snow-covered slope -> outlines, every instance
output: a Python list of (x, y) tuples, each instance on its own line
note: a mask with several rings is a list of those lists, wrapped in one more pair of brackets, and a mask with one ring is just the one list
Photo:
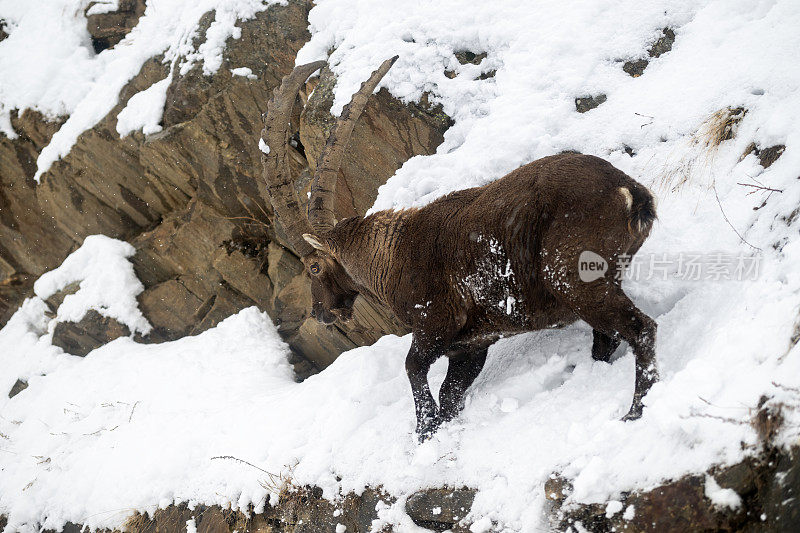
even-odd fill
[[(0, 513), (9, 514), (11, 527), (57, 526), (67, 520), (97, 526), (118, 526), (133, 509), (150, 509), (177, 501), (259, 506), (268, 495), (255, 469), (211, 457), (233, 454), (273, 473), (290, 472), (297, 483), (321, 485), (327, 496), (380, 484), (401, 499), (396, 507), (382, 511), (383, 520), (405, 531), (412, 527), (401, 511), (402, 497), (421, 487), (466, 485), (480, 489), (469, 518), (518, 532), (542, 530), (545, 478), (556, 469), (575, 479), (575, 500), (600, 501), (720, 462), (732, 462), (755, 450), (756, 436), (747, 423), (762, 393), (796, 404), (784, 387), (800, 387), (800, 349), (790, 342), (798, 327), (800, 240), (797, 210), (800, 205), (800, 34), (800, 7), (795, 1), (579, 2), (369, 2), (354, 0), (320, 0), (310, 14), (312, 37), (297, 62), (319, 58), (336, 46), (330, 60), (339, 77), (337, 108), (380, 61), (396, 53), (401, 57), (383, 82), (398, 98), (415, 99), (428, 90), (455, 120), (436, 155), (409, 160), (381, 190), (375, 208), (419, 205), (449, 191), (489, 181), (526, 162), (567, 148), (600, 155), (653, 189), (659, 200), (659, 221), (624, 286), (636, 303), (659, 322), (657, 353), (662, 379), (648, 395), (643, 419), (625, 425), (617, 420), (630, 404), (633, 382), (633, 355), (623, 346), (612, 365), (590, 360), (591, 331), (585, 325), (509, 338), (494, 346), (462, 416), (421, 446), (413, 439), (414, 414), (402, 361), (411, 339), (391, 337), (344, 354), (329, 368), (299, 385), (293, 382), (285, 362), (286, 351), (266, 316), (248, 309), (199, 337), (148, 347), (121, 338), (79, 360), (50, 346), (42, 302), (31, 299), (0, 333), (0, 393), (7, 391), (18, 377), (29, 380), (29, 388), (10, 400), (0, 394)], [(641, 57), (666, 26), (677, 35), (672, 51), (652, 60), (642, 76), (633, 79), (622, 71), (622, 61)], [(747, 108), (731, 139), (708, 144), (730, 108)], [(784, 144), (783, 156), (765, 170), (748, 148), (752, 142), (762, 149)], [(606, 93), (608, 101), (584, 114), (576, 113), (573, 98)], [(481, 65), (460, 65), (453, 53), (465, 50), (488, 53)], [(21, 105), (1, 82), (0, 102), (8, 108)], [(84, 99), (62, 108), (76, 117), (92, 91), (83, 88)], [(797, 419), (790, 419), (784, 442), (797, 442)], [(0, 65), (9, 64), (9, 44), (0, 43)], [(431, 371), (436, 384), (443, 378), (445, 361)], [(779, 192), (760, 190), (739, 183), (766, 186)]]

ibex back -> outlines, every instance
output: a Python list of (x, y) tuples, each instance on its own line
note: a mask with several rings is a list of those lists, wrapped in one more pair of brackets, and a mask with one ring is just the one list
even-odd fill
[[(417, 433), (421, 441), (433, 434), (440, 424), (454, 418), (463, 406), (465, 392), (483, 368), (489, 346), (503, 335), (564, 326), (581, 318), (594, 329), (592, 357), (606, 362), (622, 340), (630, 343), (637, 361), (633, 403), (624, 419), (637, 419), (642, 413), (642, 399), (657, 378), (654, 348), (656, 324), (624, 295), (617, 274), (624, 266), (620, 262), (636, 253), (648, 235), (656, 215), (653, 198), (647, 189), (601, 158), (568, 152), (534, 161), (485, 186), (454, 192), (421, 208), (385, 211), (335, 222), (333, 208), (336, 179), (344, 147), (369, 96), (397, 58), (386, 61), (358, 91), (343, 112), (319, 159), (306, 218), (289, 173), (287, 150), (289, 116), (299, 88), (324, 62), (297, 67), (283, 82), (269, 102), (263, 138), (270, 148), (263, 150), (266, 191), (292, 245), (301, 256), (312, 280), (313, 316), (324, 323), (350, 319), (356, 295), (365, 294), (389, 307), (412, 331), (413, 341), (405, 362), (416, 408)], [(427, 374), (432, 363), (442, 355), (450, 358), (437, 405), (428, 387)], [(586, 252), (605, 268), (582, 277), (579, 261)]]

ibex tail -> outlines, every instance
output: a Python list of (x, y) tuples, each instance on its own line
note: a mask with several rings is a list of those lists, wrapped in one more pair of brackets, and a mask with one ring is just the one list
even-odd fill
[(657, 217), (656, 212), (655, 200), (651, 193), (644, 187), (637, 184), (637, 186), (620, 187), (619, 190), (625, 200), (626, 206), (629, 212), (628, 219), (628, 229), (630, 233), (637, 236), (649, 234), (653, 223)]

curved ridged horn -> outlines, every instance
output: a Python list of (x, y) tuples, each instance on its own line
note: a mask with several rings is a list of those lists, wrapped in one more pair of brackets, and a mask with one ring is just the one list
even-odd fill
[(380, 81), (399, 57), (396, 56), (383, 62), (379, 68), (373, 72), (369, 78), (353, 96), (349, 104), (345, 106), (320, 156), (312, 183), (308, 218), (316, 234), (323, 234), (333, 228), (335, 224), (334, 204), (337, 176), (344, 152), (356, 122), (362, 113), (370, 96)]
[(260, 143), (264, 182), (266, 193), (284, 229), (290, 245), (302, 257), (314, 252), (314, 248), (303, 239), (302, 234), (311, 232), (311, 226), (304, 213), (292, 180), (287, 149), (288, 143), (290, 115), (298, 92), (311, 74), (325, 65), (326, 61), (318, 61), (297, 67), (289, 74), (284, 77), (280, 86), (276, 88), (268, 104)]

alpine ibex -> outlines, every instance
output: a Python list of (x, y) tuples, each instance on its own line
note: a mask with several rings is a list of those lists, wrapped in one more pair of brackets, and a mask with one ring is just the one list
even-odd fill
[[(416, 431), (421, 441), (431, 436), (440, 424), (455, 417), (463, 406), (465, 392), (482, 370), (489, 346), (503, 335), (564, 326), (581, 318), (593, 328), (592, 358), (606, 362), (623, 339), (632, 347), (636, 362), (635, 393), (625, 420), (641, 417), (643, 397), (657, 378), (654, 348), (656, 324), (625, 296), (616, 272), (626, 256), (633, 256), (647, 237), (656, 216), (653, 198), (647, 189), (601, 158), (573, 153), (550, 156), (528, 164), (487, 185), (454, 192), (420, 208), (381, 211), (365, 216), (334, 220), (334, 197), (338, 170), (353, 127), (372, 93), (395, 59), (386, 60), (361, 87), (343, 111), (320, 156), (312, 183), (307, 218), (290, 175), (287, 145), (291, 112), (299, 90), (309, 76), (325, 64), (321, 61), (296, 67), (275, 91), (268, 105), (261, 147), (268, 196), (293, 248), (299, 253), (311, 279), (312, 315), (325, 324), (350, 319), (356, 295), (367, 294), (386, 305), (414, 333), (405, 364), (416, 408)], [(593, 280), (581, 281), (578, 259), (584, 250), (593, 252), (605, 261), (608, 271)], [(450, 358), (437, 405), (428, 387), (427, 374), (432, 363), (442, 355)]]

